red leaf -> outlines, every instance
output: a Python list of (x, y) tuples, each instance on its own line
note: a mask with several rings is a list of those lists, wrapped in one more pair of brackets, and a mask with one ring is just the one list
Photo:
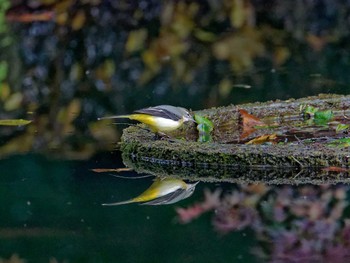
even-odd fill
[(239, 111), (241, 115), (242, 119), (243, 127), (249, 127), (260, 126), (264, 126), (267, 125), (258, 118), (250, 114), (245, 110), (243, 109), (239, 109)]
[(242, 133), (240, 137), (241, 140), (246, 138), (247, 137), (256, 130), (254, 127), (259, 126), (263, 126), (267, 125), (258, 118), (250, 114), (245, 110), (243, 109), (239, 109), (239, 112), (241, 115), (243, 127), (243, 129)]
[(29, 23), (37, 21), (49, 21), (53, 19), (55, 14), (54, 13), (53, 11), (44, 11), (46, 12), (38, 13), (33, 13), (13, 14), (9, 13), (6, 15), (6, 19), (9, 21), (20, 22), (25, 23)]

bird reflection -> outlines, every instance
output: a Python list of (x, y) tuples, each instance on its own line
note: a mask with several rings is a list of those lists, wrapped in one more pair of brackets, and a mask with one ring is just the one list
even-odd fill
[(127, 204), (132, 203), (140, 203), (146, 205), (161, 205), (172, 204), (189, 197), (192, 195), (198, 182), (191, 184), (187, 183), (182, 180), (173, 178), (156, 178), (152, 185), (146, 190), (138, 196), (134, 198), (124, 201), (119, 202), (102, 204), (102, 205), (107, 206), (111, 206)]

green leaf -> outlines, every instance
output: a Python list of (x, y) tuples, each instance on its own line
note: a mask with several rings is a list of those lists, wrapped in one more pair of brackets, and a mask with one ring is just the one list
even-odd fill
[(305, 108), (303, 113), (308, 115), (310, 116), (314, 116), (317, 111), (318, 113), (318, 108), (316, 107), (312, 107), (314, 106), (307, 105)]
[(208, 130), (209, 128), (209, 132), (213, 130), (214, 126), (212, 122), (208, 119), (202, 116), (196, 114), (195, 113), (194, 118), (198, 125), (197, 128), (198, 130), (198, 126), (201, 124), (205, 125), (205, 127), (206, 125)]
[(332, 146), (337, 146), (341, 148), (350, 147), (350, 138), (348, 137), (344, 138), (343, 138), (335, 140), (329, 143), (328, 144)]
[(197, 129), (199, 132), (199, 136), (198, 141), (201, 142), (208, 142), (212, 141), (212, 139), (211, 134), (210, 134), (214, 127), (213, 123), (208, 119), (202, 116), (195, 114), (194, 117), (198, 125), (197, 124)]
[(336, 132), (344, 131), (348, 129), (349, 129), (350, 125), (346, 124), (339, 123), (341, 124), (338, 124), (335, 130), (336, 130)]
[(199, 142), (211, 142), (212, 140), (212, 138), (210, 134), (206, 133), (199, 133), (198, 143)]
[(206, 133), (210, 133), (212, 130), (212, 128), (205, 124), (202, 123), (197, 126), (197, 130), (200, 132)]
[(325, 124), (331, 120), (334, 116), (333, 112), (331, 110), (327, 110), (325, 111), (319, 111), (315, 112), (314, 116), (314, 120), (316, 124)]
[(32, 122), (31, 120), (17, 119), (2, 119), (4, 120), (0, 120), (0, 125), (5, 126), (19, 126), (26, 125)]

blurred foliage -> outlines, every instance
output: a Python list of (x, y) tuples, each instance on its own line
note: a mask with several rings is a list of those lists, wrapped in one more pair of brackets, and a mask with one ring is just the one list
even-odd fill
[(173, 104), (196, 109), (221, 104), (278, 98), (298, 97), (324, 92), (345, 92), (350, 81), (348, 73), (349, 68), (348, 29), (349, 23), (348, 3), (338, 0), (331, 4), (326, 1), (298, 2), (248, 0), (166, 1), (146, 0), (133, 2), (124, 0), (119, 1), (95, 0), (73, 1), (37, 0), (17, 1), (0, 1), (0, 34), (4, 34), (0, 43), (0, 119), (26, 119), (34, 121), (26, 127), (0, 128), (0, 156), (32, 150), (42, 152), (52, 152), (72, 158), (86, 158), (97, 150), (111, 149), (121, 134), (106, 122), (96, 122), (97, 117), (109, 114), (123, 113), (147, 106), (159, 104)]
[(7, 259), (4, 259), (0, 258), (0, 263), (24, 263), (27, 261), (22, 259), (16, 254), (12, 254), (10, 258), (6, 260)]
[(178, 219), (182, 223), (188, 223), (209, 212), (213, 214), (211, 221), (214, 229), (218, 232), (224, 234), (249, 228), (254, 231), (259, 245), (251, 251), (264, 262), (346, 262), (349, 255), (350, 222), (348, 218), (349, 204), (347, 199), (348, 189), (346, 185), (303, 185), (299, 186), (283, 185), (276, 187), (260, 184), (253, 185), (241, 185), (224, 192), (219, 188), (212, 192), (207, 189), (204, 193), (204, 200), (196, 203), (186, 208), (177, 208)]

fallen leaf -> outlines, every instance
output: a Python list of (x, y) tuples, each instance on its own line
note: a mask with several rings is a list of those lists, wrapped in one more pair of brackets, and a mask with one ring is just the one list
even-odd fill
[(118, 172), (131, 171), (134, 169), (130, 168), (115, 168), (117, 169), (110, 168), (112, 169), (108, 168), (98, 168), (94, 169), (90, 169), (94, 172), (100, 173), (105, 172)]
[(330, 166), (322, 169), (323, 171), (334, 172), (345, 172), (349, 171), (349, 169), (342, 167)]
[(262, 144), (262, 143), (274, 141), (277, 137), (277, 135), (275, 134), (270, 134), (266, 135), (263, 135), (258, 137), (251, 140), (244, 144)]
[(336, 129), (335, 129), (337, 133), (343, 131), (345, 131), (349, 129), (350, 125), (346, 124), (343, 124), (341, 123), (337, 125)]
[(239, 109), (239, 113), (240, 113), (242, 118), (243, 130), (240, 137), (241, 140), (246, 138), (247, 137), (256, 130), (255, 127), (258, 126), (265, 126), (267, 125), (258, 118), (250, 114), (245, 110), (243, 109)]
[(239, 113), (241, 114), (243, 126), (251, 127), (258, 126), (265, 126), (266, 124), (258, 118), (250, 114), (245, 110), (243, 109), (239, 109)]
[(240, 140), (244, 140), (246, 138), (251, 134), (256, 131), (256, 129), (251, 127), (243, 127), (243, 130), (240, 136)]

